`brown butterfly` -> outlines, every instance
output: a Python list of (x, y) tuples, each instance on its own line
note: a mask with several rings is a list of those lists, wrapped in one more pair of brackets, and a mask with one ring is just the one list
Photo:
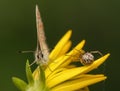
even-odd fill
[(35, 59), (30, 65), (30, 66), (34, 64), (35, 63), (42, 65), (47, 65), (47, 64), (49, 60), (49, 49), (46, 43), (46, 37), (45, 36), (43, 23), (41, 18), (39, 10), (37, 4), (36, 7), (36, 21), (37, 35), (37, 46), (36, 51), (20, 51), (18, 52), (23, 53), (34, 52), (35, 58)]
[(39, 10), (37, 4), (36, 6), (36, 20), (37, 34), (37, 47), (35, 53), (35, 60), (31, 65), (35, 62), (38, 64), (44, 65), (48, 63), (49, 59), (49, 49), (46, 43), (46, 37), (45, 36), (43, 23), (41, 18)]

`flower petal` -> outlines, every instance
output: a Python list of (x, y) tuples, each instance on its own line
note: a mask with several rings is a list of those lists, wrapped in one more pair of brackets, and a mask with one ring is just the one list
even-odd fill
[(85, 40), (83, 40), (78, 44), (76, 44), (78, 45), (74, 47), (73, 50), (66, 54), (69, 55), (75, 55), (76, 52), (78, 55), (79, 52), (83, 47), (85, 43)]
[(57, 69), (50, 74), (48, 78), (47, 76), (46, 82), (48, 82), (55, 77), (56, 77), (56, 74), (58, 75), (60, 75), (56, 73), (58, 73), (64, 70), (66, 70), (66, 68), (60, 68), (58, 69)]
[[(85, 40), (82, 40), (77, 46), (72, 49), (74, 50), (71, 50), (68, 54), (67, 52), (66, 56), (70, 56), (70, 59), (66, 60), (65, 62), (60, 65), (60, 67), (64, 67), (70, 64), (72, 60), (73, 61), (75, 57), (76, 60), (76, 56), (80, 55), (79, 54), (78, 50), (81, 50), (83, 47), (85, 43)], [(78, 59), (78, 58), (77, 57), (77, 59)]]
[(64, 62), (71, 57), (67, 56), (64, 55), (60, 57), (58, 59), (54, 60), (55, 61), (48, 65), (49, 67), (50, 68), (46, 68), (45, 73), (47, 78), (55, 69), (56, 69)]
[[(60, 57), (57, 58), (59, 59), (53, 60), (55, 61), (49, 64), (49, 68), (46, 68), (45, 73), (47, 78), (49, 74), (50, 76), (51, 72), (53, 71), (58, 68), (64, 63), (64, 66), (66, 66), (72, 61), (71, 56), (71, 55), (75, 55), (75, 51), (76, 53), (79, 53), (74, 50), (76, 49), (79, 50), (84, 46), (85, 42), (85, 40), (84, 40), (80, 42), (73, 50), (68, 53), (68, 55), (64, 55)], [(52, 70), (52, 71), (51, 71), (51, 70)]]
[(69, 30), (61, 39), (57, 44), (50, 54), (49, 56), (50, 60), (52, 60), (56, 59), (59, 55), (60, 52), (66, 43), (67, 43), (71, 36), (72, 32), (72, 30)]
[(60, 52), (58, 57), (66, 53), (66, 51), (67, 53), (70, 48), (72, 44), (73, 43), (69, 40), (64, 46)]
[(110, 54), (109, 53), (104, 56), (98, 59), (90, 65), (86, 65), (81, 67), (71, 68), (73, 69), (68, 69), (58, 73), (57, 75), (56, 73), (56, 77), (55, 77), (50, 81), (47, 83), (49, 87), (52, 87), (60, 83), (70, 79), (78, 75), (86, 73), (96, 68), (100, 65), (107, 59)]
[(96, 75), (93, 75), (91, 76), (87, 77), (89, 76), (78, 79), (74, 80), (71, 81), (71, 80), (63, 83), (59, 85), (52, 88), (52, 91), (74, 91), (78, 89), (81, 89), (92, 84), (99, 82), (106, 79), (107, 78), (103, 75), (100, 75), (98, 78), (98, 74), (96, 78)]

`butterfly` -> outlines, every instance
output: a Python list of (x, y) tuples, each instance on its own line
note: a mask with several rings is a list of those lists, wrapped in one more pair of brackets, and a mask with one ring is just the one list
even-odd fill
[(46, 65), (48, 63), (49, 59), (49, 50), (48, 46), (46, 42), (46, 37), (45, 36), (43, 23), (41, 18), (39, 10), (37, 4), (36, 7), (36, 21), (37, 35), (37, 46), (36, 50), (34, 54), (35, 55), (35, 59), (31, 65), (35, 63), (43, 65)]
[(36, 21), (37, 35), (37, 46), (35, 51), (19, 51), (19, 53), (26, 53), (30, 52), (34, 53), (35, 59), (30, 65), (30, 66), (34, 64), (34, 63), (38, 63), (36, 64), (40, 65), (38, 64), (43, 65), (47, 65), (49, 60), (49, 50), (48, 46), (46, 42), (46, 37), (45, 36), (43, 23), (41, 18), (39, 10), (37, 4), (36, 7), (36, 11), (35, 9), (36, 13)]
[(36, 14), (36, 21), (37, 35), (37, 46), (35, 51), (19, 51), (19, 53), (26, 53), (30, 52), (34, 53), (35, 59), (30, 65), (30, 66), (34, 64), (35, 63), (37, 63), (39, 65), (46, 65), (47, 66), (48, 65), (49, 57), (49, 50), (48, 46), (46, 42), (46, 37), (45, 36), (43, 22), (42, 21), (38, 7), (38, 5), (36, 5), (36, 10), (35, 8)]

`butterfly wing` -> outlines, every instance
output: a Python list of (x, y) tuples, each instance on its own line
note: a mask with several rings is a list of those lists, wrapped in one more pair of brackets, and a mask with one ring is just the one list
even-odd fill
[(41, 18), (39, 10), (37, 4), (36, 6), (36, 19), (37, 31), (38, 45), (36, 46), (38, 46), (40, 51), (42, 55), (41, 54), (42, 58), (41, 61), (47, 62), (48, 60), (49, 53), (49, 49), (46, 43), (46, 39), (44, 31), (43, 23)]

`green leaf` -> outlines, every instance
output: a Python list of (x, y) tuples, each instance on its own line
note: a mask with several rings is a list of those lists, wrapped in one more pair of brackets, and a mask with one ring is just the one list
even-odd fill
[(45, 74), (43, 69), (39, 64), (40, 76), (39, 78), (41, 79), (39, 79), (42, 86), (42, 89), (45, 89), (46, 87), (46, 83)]
[(24, 91), (26, 90), (27, 84), (27, 83), (20, 79), (16, 77), (12, 77), (12, 80), (15, 85), (19, 90)]
[(40, 79), (45, 85), (45, 79), (46, 81), (45, 77), (45, 73), (41, 66), (39, 66), (40, 72)]
[(26, 66), (26, 73), (27, 79), (29, 84), (33, 84), (34, 80), (32, 74), (31, 67), (30, 69), (29, 61), (27, 59)]

